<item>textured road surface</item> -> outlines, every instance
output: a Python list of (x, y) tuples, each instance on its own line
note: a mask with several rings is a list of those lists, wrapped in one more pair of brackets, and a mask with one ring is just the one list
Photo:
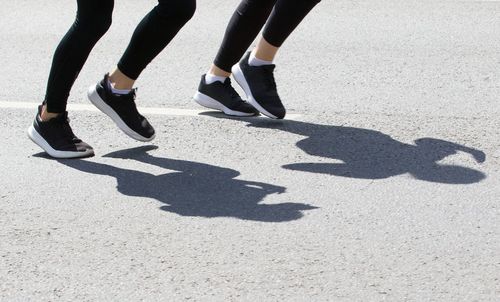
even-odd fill
[[(277, 60), (277, 80), (282, 97), (294, 119), (276, 122), (265, 118), (229, 119), (217, 114), (178, 115), (147, 114), (159, 133), (153, 144), (138, 144), (119, 132), (104, 115), (91, 111), (70, 112), (75, 132), (95, 147), (97, 156), (84, 160), (50, 160), (24, 134), (35, 113), (17, 103), (37, 104), (42, 100), (53, 49), (74, 18), (75, 1), (0, 0), (0, 102), (1, 124), (0, 225), (0, 301), (476, 301), (498, 301), (500, 297), (500, 33), (500, 1), (323, 1), (286, 43)], [(138, 103), (143, 107), (200, 109), (190, 98), (215, 54), (226, 23), (238, 1), (199, 1), (197, 14), (176, 39), (141, 76)], [(69, 102), (87, 104), (85, 89), (116, 64), (135, 25), (156, 1), (117, 1), (112, 29), (97, 45), (75, 85)]]

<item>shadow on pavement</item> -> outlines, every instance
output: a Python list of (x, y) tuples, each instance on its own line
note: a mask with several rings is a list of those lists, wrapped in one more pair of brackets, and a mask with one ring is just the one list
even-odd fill
[(184, 216), (213, 217), (232, 217), (240, 219), (267, 222), (282, 222), (300, 219), (303, 215), (301, 211), (315, 209), (316, 207), (300, 203), (259, 204), (267, 195), (285, 192), (285, 188), (269, 184), (235, 179), (240, 173), (234, 170), (196, 162), (156, 157), (146, 152), (158, 148), (154, 146), (147, 146), (118, 151), (106, 155), (103, 157), (122, 158), (173, 170), (161, 175), (155, 175), (139, 171), (121, 168), (85, 160), (58, 160), (60, 163), (83, 172), (100, 175), (107, 175), (117, 178), (117, 190), (124, 195), (149, 198), (155, 199), (165, 204), (161, 209)]
[(346, 177), (366, 179), (382, 179), (407, 173), (420, 180), (432, 182), (451, 184), (469, 184), (479, 182), (486, 177), (484, 173), (464, 166), (440, 164), (439, 161), (460, 151), (468, 153), (478, 162), (484, 162), (486, 157), (482, 151), (447, 141), (431, 138), (421, 138), (416, 140), (414, 145), (400, 142), (381, 132), (367, 129), (317, 124), (291, 120), (273, 120), (261, 117), (241, 118), (234, 118), (228, 117), (218, 112), (204, 112), (202, 115), (241, 121), (247, 123), (249, 127), (270, 128), (307, 137), (295, 145), (309, 155), (342, 161), (338, 163), (291, 163), (283, 166), (285, 169)]

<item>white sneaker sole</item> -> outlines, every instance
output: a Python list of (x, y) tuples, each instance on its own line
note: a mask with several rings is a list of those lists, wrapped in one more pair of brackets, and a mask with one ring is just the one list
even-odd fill
[(88, 97), (91, 102), (101, 111), (111, 118), (119, 128), (126, 134), (130, 137), (136, 140), (143, 142), (147, 142), (151, 141), (155, 138), (155, 134), (149, 138), (143, 136), (131, 129), (126, 124), (120, 117), (110, 106), (105, 103), (97, 92), (95, 86), (91, 86), (88, 91)]
[(237, 64), (233, 66), (231, 71), (232, 71), (233, 76), (238, 84), (239, 84), (244, 91), (246, 95), (247, 99), (247, 101), (259, 111), (263, 114), (273, 119), (277, 119), (279, 118), (270, 113), (259, 104), (255, 99), (252, 94), (248, 84), (242, 71), (239, 65), (239, 63), (237, 63)]
[(39, 146), (48, 154), (52, 157), (64, 159), (75, 158), (87, 157), (95, 155), (93, 149), (89, 149), (85, 151), (81, 152), (75, 151), (61, 151), (53, 149), (45, 139), (37, 132), (35, 128), (31, 125), (27, 132), (28, 136), (33, 142)]
[(210, 109), (219, 110), (226, 114), (226, 115), (243, 117), (244, 116), (252, 116), (256, 114), (252, 113), (249, 113), (231, 110), (219, 102), (209, 96), (206, 95), (197, 91), (194, 96), (193, 98), (195, 102), (202, 106)]

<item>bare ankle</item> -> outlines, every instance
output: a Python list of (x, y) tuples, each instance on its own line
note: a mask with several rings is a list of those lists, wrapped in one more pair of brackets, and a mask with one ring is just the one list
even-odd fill
[(274, 46), (265, 40), (264, 37), (261, 37), (258, 43), (256, 48), (252, 51), (252, 54), (257, 58), (261, 60), (268, 61), (273, 61), (279, 49), (279, 47)]
[(47, 111), (47, 106), (45, 105), (43, 105), (42, 110), (40, 116), (41, 120), (43, 121), (47, 121), (51, 119), (55, 118), (60, 115), (58, 114), (60, 113), (52, 113)]
[(232, 74), (231, 73), (224, 70), (218, 67), (214, 64), (212, 64), (212, 65), (208, 73), (209, 73), (216, 76), (223, 77), (228, 77)]
[(117, 68), (109, 75), (109, 80), (112, 84), (113, 88), (120, 90), (130, 90), (132, 89), (135, 82), (136, 81), (128, 77), (124, 74)]

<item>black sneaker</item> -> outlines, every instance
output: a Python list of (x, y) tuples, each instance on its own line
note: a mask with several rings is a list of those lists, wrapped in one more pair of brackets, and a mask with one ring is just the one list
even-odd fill
[(145, 117), (138, 112), (135, 102), (135, 88), (128, 94), (124, 95), (112, 93), (108, 80), (109, 76), (107, 73), (102, 81), (93, 86), (91, 86), (88, 91), (88, 97), (93, 104), (104, 113), (110, 117), (125, 134), (139, 141), (147, 142), (153, 140), (155, 136), (155, 131)]
[(246, 93), (248, 102), (266, 116), (276, 119), (281, 119), (285, 117), (286, 111), (278, 95), (275, 81), (273, 73), (275, 68), (275, 64), (262, 66), (251, 66), (247, 63), (251, 52), (248, 52), (239, 63), (233, 66), (232, 69), (233, 76)]
[(259, 113), (253, 106), (242, 100), (238, 93), (234, 90), (228, 77), (223, 84), (219, 81), (209, 84), (206, 83), (205, 75), (203, 75), (200, 82), (198, 90), (193, 98), (199, 105), (212, 109), (219, 110), (230, 116), (253, 116)]
[(94, 154), (93, 148), (75, 136), (69, 124), (69, 120), (66, 112), (58, 116), (47, 121), (42, 121), (40, 116), (42, 108), (41, 104), (38, 108), (38, 112), (33, 123), (28, 130), (28, 135), (31, 140), (42, 148), (46, 153), (55, 158), (77, 158), (93, 156)]

